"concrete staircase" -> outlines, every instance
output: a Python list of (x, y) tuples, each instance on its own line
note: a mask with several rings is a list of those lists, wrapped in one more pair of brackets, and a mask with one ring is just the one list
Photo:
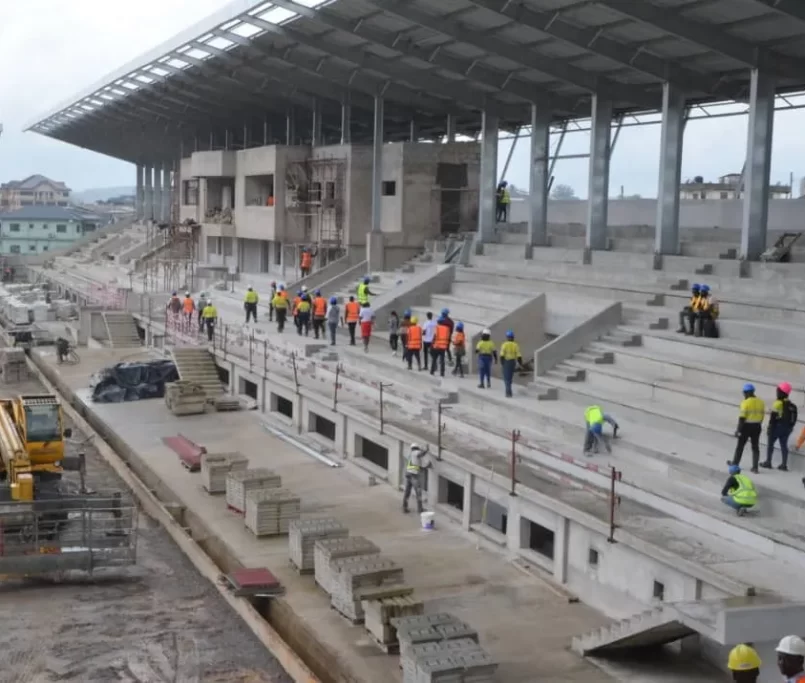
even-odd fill
[(208, 399), (212, 399), (225, 395), (224, 385), (221, 383), (213, 356), (206, 348), (180, 347), (170, 350), (175, 363), (181, 380), (193, 382), (200, 385), (204, 388)]
[(103, 312), (103, 317), (108, 335), (108, 343), (113, 348), (123, 348), (138, 347), (142, 344), (135, 320), (131, 314), (123, 312)]

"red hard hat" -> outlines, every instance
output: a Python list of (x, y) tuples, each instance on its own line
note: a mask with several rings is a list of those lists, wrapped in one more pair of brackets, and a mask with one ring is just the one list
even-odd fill
[(783, 382), (779, 384), (777, 388), (782, 392), (787, 395), (791, 394), (792, 388), (792, 387), (790, 383), (786, 382)]

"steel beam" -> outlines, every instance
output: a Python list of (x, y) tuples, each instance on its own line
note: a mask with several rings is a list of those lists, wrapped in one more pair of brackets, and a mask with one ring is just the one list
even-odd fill
[(638, 2), (631, 0), (597, 0), (598, 4), (605, 6), (627, 16), (734, 60), (745, 65), (784, 77), (800, 79), (805, 71), (805, 60), (796, 59), (758, 46), (722, 31), (718, 26), (704, 23), (685, 18), (678, 9), (664, 9), (645, 0)]
[(136, 197), (135, 204), (136, 217), (139, 221), (143, 219), (144, 211), (144, 166), (141, 164), (136, 164)]
[(588, 205), (588, 213), (586, 231), (586, 249), (591, 250), (605, 250), (607, 246), (608, 228), (608, 200), (610, 165), (611, 127), (613, 112), (612, 102), (595, 94), (592, 103), (591, 138), (590, 149)]
[(770, 173), (773, 136), (775, 83), (773, 77), (754, 69), (751, 74), (750, 104), (743, 204), (741, 243), (741, 260), (757, 261), (766, 248), (768, 216)]
[(145, 173), (144, 196), (144, 221), (154, 220), (153, 185), (153, 164), (149, 163), (144, 165)]
[(548, 171), (550, 151), (550, 135), (551, 111), (537, 105), (532, 105), (531, 120), (531, 138), (529, 188), (529, 214), (527, 246), (547, 246), (548, 200), (548, 189), (549, 175)]
[(675, 255), (679, 253), (679, 223), (681, 170), (686, 110), (684, 93), (674, 85), (667, 83), (663, 85), (663, 102), (661, 130), (659, 180), (657, 210), (657, 218), (655, 228), (655, 253), (661, 255)]
[(375, 97), (372, 168), (371, 215), (371, 233), (378, 233), (382, 232), (382, 194), (383, 160), (384, 120), (384, 102), (382, 96)]
[(480, 167), (478, 224), (477, 238), (480, 243), (492, 242), (496, 232), (496, 190), (499, 128), (499, 120), (493, 115), (487, 112), (483, 112), (481, 130), (481, 160)]

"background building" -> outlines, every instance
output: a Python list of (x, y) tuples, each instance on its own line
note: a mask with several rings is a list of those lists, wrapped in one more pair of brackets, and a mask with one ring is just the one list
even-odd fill
[(36, 174), (20, 181), (10, 181), (6, 183), (0, 184), (0, 211), (13, 211), (28, 206), (36, 206), (40, 205), (49, 206), (68, 207), (70, 200), (70, 190), (62, 181), (54, 181), (44, 176)]
[[(709, 199), (723, 200), (732, 199), (740, 199), (743, 195), (743, 177), (741, 173), (730, 173), (720, 177), (717, 182), (705, 182), (701, 176), (697, 176), (693, 180), (680, 183), (680, 198), (704, 200)], [(769, 185), (770, 199), (792, 198), (792, 186), (778, 183)]]
[(86, 233), (98, 229), (102, 221), (98, 215), (78, 209), (53, 206), (27, 206), (16, 210), (0, 213), (0, 254), (31, 254), (51, 251), (59, 249), (80, 238)]

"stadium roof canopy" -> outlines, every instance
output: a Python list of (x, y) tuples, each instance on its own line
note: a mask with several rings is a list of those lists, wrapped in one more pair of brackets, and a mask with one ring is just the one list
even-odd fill
[(476, 134), (482, 109), (498, 116), (504, 129), (528, 123), (532, 103), (550, 108), (556, 120), (588, 116), (593, 93), (613, 101), (616, 112), (659, 109), (664, 81), (680, 86), (692, 102), (747, 98), (751, 68), (775, 75), (779, 92), (796, 90), (805, 85), (805, 2), (801, 0), (277, 0), (239, 0), (121, 69), (29, 126), (29, 130), (128, 161), (173, 160), (181, 149), (253, 146), (267, 139), (284, 139), (287, 111), (296, 110), (296, 135), (309, 140), (314, 105), (320, 107), (324, 141), (340, 139), (341, 104), (350, 104), (353, 141), (371, 140), (374, 96), (385, 98), (386, 140), (407, 139), (413, 119), (422, 138), (444, 135), (450, 114), (458, 133)]

